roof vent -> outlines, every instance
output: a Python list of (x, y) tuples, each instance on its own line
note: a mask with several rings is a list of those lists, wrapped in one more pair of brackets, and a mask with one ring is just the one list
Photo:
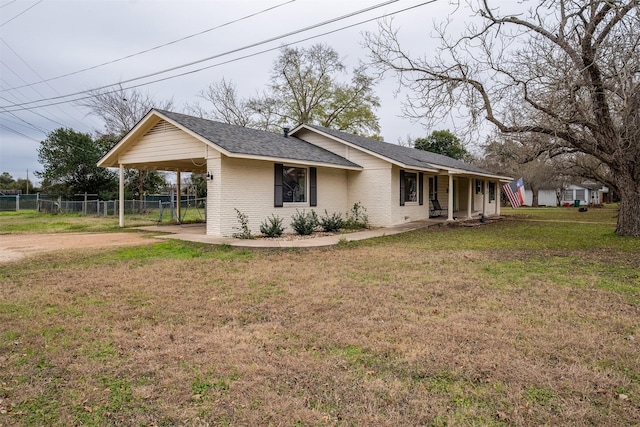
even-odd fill
[(286, 139), (289, 135), (290, 128), (288, 127), (284, 127), (283, 130), (283, 135)]

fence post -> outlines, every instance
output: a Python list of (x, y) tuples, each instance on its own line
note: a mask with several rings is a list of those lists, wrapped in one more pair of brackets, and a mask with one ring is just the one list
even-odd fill
[(19, 209), (19, 194), (16, 194), (15, 199), (16, 197), (16, 204), (15, 202), (16, 207), (16, 211), (19, 211), (20, 207)]

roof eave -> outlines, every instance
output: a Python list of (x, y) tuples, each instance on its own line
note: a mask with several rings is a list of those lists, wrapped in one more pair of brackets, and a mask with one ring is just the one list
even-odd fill
[(438, 169), (408, 165), (391, 158), (387, 157), (375, 152), (349, 142), (343, 139), (334, 136), (317, 129), (310, 127), (305, 124), (300, 124), (289, 133), (293, 135), (300, 130), (303, 129), (320, 134), (335, 141), (337, 141), (347, 146), (358, 150), (385, 161), (402, 168), (411, 169), (420, 171), (437, 173)]
[(255, 155), (238, 153), (229, 153), (225, 156), (232, 158), (254, 160), (271, 161), (281, 163), (286, 162), (312, 166), (359, 171), (364, 169), (360, 166), (341, 165), (332, 163), (307, 160), (303, 159), (287, 158)]

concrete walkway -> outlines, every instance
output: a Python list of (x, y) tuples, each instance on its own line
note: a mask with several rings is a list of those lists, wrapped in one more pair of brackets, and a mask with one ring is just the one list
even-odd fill
[(206, 236), (205, 225), (200, 224), (196, 225), (149, 226), (135, 227), (141, 230), (155, 232), (172, 233), (155, 237), (163, 239), (174, 239), (218, 245), (225, 244), (236, 247), (257, 248), (305, 248), (330, 246), (338, 244), (342, 238), (347, 241), (356, 241), (389, 235), (393, 235), (428, 227), (445, 221), (441, 219), (417, 221), (394, 226), (371, 229), (349, 233), (338, 234), (327, 236), (286, 240), (277, 240), (265, 238), (247, 239), (241, 239), (226, 237)]

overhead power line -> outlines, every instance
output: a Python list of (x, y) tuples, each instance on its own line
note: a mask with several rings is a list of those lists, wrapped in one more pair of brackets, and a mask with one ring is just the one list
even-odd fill
[(144, 54), (165, 47), (187, 40), (206, 33), (210, 32), (259, 15), (296, 1), (297, 0), (290, 0), (242, 17), (196, 33), (153, 47), (141, 51), (119, 58), (79, 70), (54, 77), (45, 79), (39, 81), (10, 88), (1, 89), (0, 92), (16, 90), (27, 87), (31, 87), (63, 78), (71, 76), (112, 64)]
[[(26, 102), (8, 106), (0, 106), (7, 111), (16, 111), (24, 109), (37, 108), (54, 105), (67, 102), (85, 99), (88, 97), (74, 99), (69, 101), (54, 102), (42, 105), (31, 105), (42, 102), (53, 101), (88, 94), (139, 80), (145, 79), (180, 69), (184, 68), (256, 47), (311, 30), (355, 16), (362, 14), (399, 1), (400, 0), (390, 0), (372, 6), (296, 30), (258, 42), (198, 60), (141, 76), (98, 87), (69, 94)], [(413, 9), (438, 0), (432, 0), (394, 13), (399, 13), (405, 10)], [(363, 21), (357, 24), (341, 28), (344, 29), (380, 18), (387, 15), (382, 16)], [(168, 78), (157, 80), (158, 81), (168, 80)], [(329, 34), (336, 31), (332, 31), (325, 34)], [(322, 34), (308, 39), (321, 36)], [(193, 72), (188, 72), (183, 74), (189, 74)]]
[(0, 27), (1, 27), (16, 19), (17, 18), (44, 1), (45, 0), (41, 0), (36, 3), (23, 11), (17, 15), (5, 22), (1, 24), (0, 23)]

